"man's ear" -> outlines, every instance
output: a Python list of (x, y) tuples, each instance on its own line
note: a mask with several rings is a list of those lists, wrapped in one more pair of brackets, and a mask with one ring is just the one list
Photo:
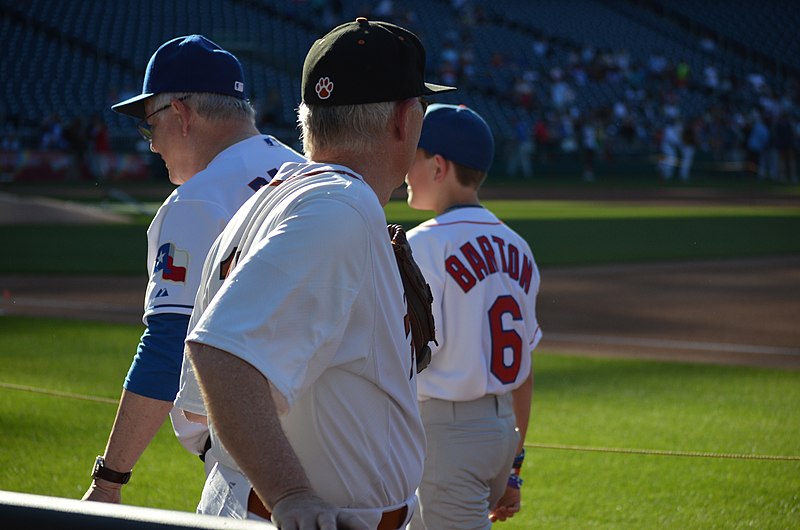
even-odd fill
[(393, 132), (398, 140), (402, 142), (406, 140), (408, 136), (414, 132), (412, 125), (413, 113), (416, 112), (416, 108), (419, 104), (418, 98), (410, 98), (405, 100), (397, 102), (394, 110)]
[(192, 108), (188, 106), (182, 101), (178, 99), (174, 99), (171, 103), (173, 110), (178, 113), (181, 126), (182, 135), (187, 137), (189, 128), (194, 118), (194, 112)]

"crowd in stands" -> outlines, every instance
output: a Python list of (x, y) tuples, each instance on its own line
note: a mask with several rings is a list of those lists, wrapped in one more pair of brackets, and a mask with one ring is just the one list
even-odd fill
[[(707, 35), (697, 35), (693, 45), (703, 56), (702, 66), (675, 53), (651, 52), (646, 54), (625, 48), (602, 48), (524, 29), (490, 11), (488, 4), (466, 0), (449, 0), (448, 21), (437, 21), (438, 35), (431, 35), (430, 22), (422, 19), (412, 3), (384, 0), (354, 4), (340, 0), (296, 0), (279, 4), (286, 16), (301, 18), (310, 11), (327, 28), (353, 10), (374, 19), (390, 20), (417, 31), (429, 47), (428, 65), (441, 83), (459, 86), (461, 94), (489, 119), (500, 147), (494, 171), (521, 178), (533, 178), (566, 159), (582, 159), (581, 177), (590, 181), (598, 177), (598, 166), (635, 158), (646, 161), (654, 176), (686, 181), (698, 173), (746, 173), (758, 178), (790, 183), (798, 182), (797, 160), (800, 152), (800, 82), (792, 75), (772, 76), (758, 70), (742, 73), (727, 68), (717, 42)], [(92, 166), (93, 156), (110, 150), (109, 128), (103, 122), (103, 114), (63, 120), (56, 112), (42, 120), (36, 145), (26, 147), (72, 152), (75, 159)], [(259, 129), (296, 132), (295, 124), (288, 120), (280, 92), (273, 87), (256, 102)], [(19, 138), (17, 118), (0, 115), (0, 151), (18, 151), (27, 146)], [(487, 38), (477, 38), (491, 27), (522, 34), (524, 46), (487, 46)], [(114, 100), (135, 87), (117, 88)]]
[[(45, 152), (67, 153), (72, 161), (66, 166), (65, 178), (72, 180), (80, 180), (87, 173), (97, 182), (103, 180), (103, 171), (98, 156), (111, 153), (109, 130), (101, 114), (96, 112), (88, 120), (79, 115), (66, 122), (59, 113), (53, 113), (45, 118), (40, 125), (38, 138), (35, 145), (30, 147), (34, 150)], [(6, 119), (3, 127), (0, 148), (7, 156), (11, 154), (21, 156), (23, 149), (17, 130), (16, 119)]]
[[(534, 175), (533, 162), (545, 167), (558, 157), (582, 154), (584, 179), (593, 180), (596, 157), (612, 160), (616, 157), (653, 154), (660, 177), (670, 180), (675, 174), (685, 181), (690, 177), (696, 152), (703, 152), (720, 171), (743, 171), (762, 179), (798, 183), (796, 161), (800, 143), (800, 88), (797, 79), (769, 80), (757, 71), (743, 77), (724, 72), (714, 62), (716, 44), (708, 37), (698, 38), (697, 46), (710, 58), (701, 72), (693, 71), (686, 61), (655, 52), (643, 59), (633, 57), (627, 49), (600, 49), (552, 42), (543, 36), (531, 37), (528, 50), (495, 50), (488, 65), (476, 65), (473, 34), (487, 18), (483, 10), (459, 0), (453, 1), (457, 22), (438, 58), (438, 72), (444, 82), (470, 87), (514, 103), (516, 111), (507, 135), (506, 173), (526, 178)], [(616, 98), (595, 106), (581, 99), (588, 85), (605, 85)], [(511, 80), (504, 85), (494, 82), (498, 79)]]

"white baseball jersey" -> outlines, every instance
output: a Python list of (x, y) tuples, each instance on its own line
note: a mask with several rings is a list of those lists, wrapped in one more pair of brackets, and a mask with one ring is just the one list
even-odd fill
[(532, 358), (529, 354), (539, 342), (541, 334), (536, 315), (535, 304), (540, 282), (539, 272), (528, 243), (498, 219), (494, 214), (480, 206), (465, 206), (452, 209), (412, 229), (407, 235), (414, 257), (431, 288), (438, 346), (432, 345), (432, 362), (418, 377), (419, 400), (433, 398), (452, 401), (470, 401), (489, 394), (504, 394), (520, 386), (530, 374)]
[[(287, 161), (305, 160), (300, 154), (268, 135), (256, 135), (232, 145), (218, 154), (204, 169), (175, 189), (158, 210), (147, 231), (149, 279), (145, 295), (143, 320), (146, 325), (150, 315), (168, 313), (190, 315), (201, 277), (202, 266), (209, 248), (239, 207), (274, 176), (281, 164)], [(197, 454), (202, 450), (207, 433), (205, 426), (186, 422), (180, 414), (172, 410), (171, 417), (174, 431), (180, 442), (189, 451)]]
[[(187, 339), (222, 349), (245, 360), (264, 374), (271, 384), (284, 431), (317, 493), (333, 505), (355, 509), (367, 521), (377, 522), (383, 509), (415, 502), (414, 492), (421, 478), (425, 440), (416, 399), (416, 376), (410, 337), (406, 332), (402, 285), (388, 235), (384, 212), (373, 190), (358, 176), (343, 166), (286, 163), (274, 180), (243, 206), (214, 245), (207, 259)], [(231, 513), (247, 502), (229, 482), (215, 478), (209, 477), (203, 499), (224, 499), (218, 507), (201, 503), (200, 512)], [(190, 363), (185, 362), (176, 406), (203, 414), (203, 405)], [(222, 449), (219, 463), (236, 470), (236, 462)]]
[(282, 163), (289, 161), (303, 161), (303, 157), (271, 136), (257, 135), (237, 143), (220, 152), (204, 169), (175, 189), (158, 210), (147, 231), (149, 279), (145, 295), (143, 319), (145, 323), (150, 315), (161, 313), (191, 314), (204, 260), (213, 242), (239, 207), (274, 176)]

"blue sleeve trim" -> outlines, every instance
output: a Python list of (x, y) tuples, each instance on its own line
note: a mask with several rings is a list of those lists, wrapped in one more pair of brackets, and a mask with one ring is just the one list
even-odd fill
[(184, 344), (190, 316), (170, 313), (150, 315), (147, 320), (148, 326), (142, 336), (124, 384), (126, 390), (143, 396), (164, 401), (174, 401), (178, 391), (183, 356)]
[(171, 307), (174, 308), (178, 308), (193, 309), (194, 305), (169, 304), (161, 304), (159, 305), (155, 305), (151, 307), (154, 309), (167, 308)]

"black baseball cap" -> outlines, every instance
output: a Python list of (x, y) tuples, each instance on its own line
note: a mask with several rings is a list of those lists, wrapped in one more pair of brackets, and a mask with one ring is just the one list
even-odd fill
[(145, 73), (141, 94), (111, 106), (114, 111), (140, 119), (145, 118), (144, 101), (158, 93), (175, 92), (195, 93), (199, 92), (223, 94), (246, 100), (243, 69), (237, 58), (204, 36), (196, 34), (174, 38), (161, 45), (150, 58)]
[(302, 101), (309, 105), (331, 106), (361, 104), (403, 100), (408, 98), (456, 90), (455, 87), (433, 84), (424, 82), (425, 64), (425, 51), (417, 36), (410, 31), (390, 23), (379, 21), (370, 21), (360, 16), (355, 21), (338, 26), (312, 45), (305, 59), (302, 78)]

